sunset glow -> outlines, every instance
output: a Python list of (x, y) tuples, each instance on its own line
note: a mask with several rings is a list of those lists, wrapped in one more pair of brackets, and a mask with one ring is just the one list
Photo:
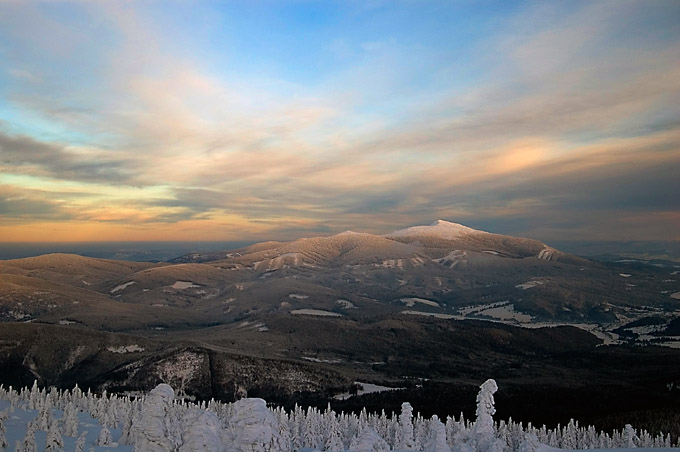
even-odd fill
[(0, 242), (183, 240), (281, 240), (353, 230), (381, 233), (442, 218), (481, 229), (542, 239), (680, 240), (680, 1), (458, 2), (287, 2), (92, 2), (0, 1)]

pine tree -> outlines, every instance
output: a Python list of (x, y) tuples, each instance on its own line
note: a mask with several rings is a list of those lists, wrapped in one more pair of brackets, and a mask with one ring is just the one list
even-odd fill
[(491, 452), (494, 445), (494, 427), (493, 414), (495, 414), (494, 399), (493, 395), (498, 389), (496, 382), (492, 379), (489, 379), (480, 386), (480, 390), (477, 396), (477, 402), (476, 419), (474, 427), (474, 438), (476, 442), (476, 448), (478, 452)]
[(630, 424), (626, 424), (624, 428), (623, 435), (624, 447), (629, 448), (636, 448), (637, 446), (635, 440), (639, 440), (633, 428)]
[(52, 412), (52, 397), (48, 393), (40, 409), (38, 417), (38, 430), (48, 431), (53, 419)]
[(30, 391), (29, 400), (29, 409), (33, 410), (38, 409), (39, 391), (37, 383), (37, 378), (34, 382), (32, 387)]
[(88, 433), (89, 432), (85, 431), (80, 434), (75, 444), (75, 451), (73, 452), (84, 452), (86, 438)]
[(132, 409), (128, 409), (122, 423), (122, 428), (121, 435), (118, 442), (122, 445), (133, 444), (132, 434), (132, 430), (134, 418), (134, 412)]
[(8, 447), (8, 443), (6, 437), (6, 428), (4, 424), (4, 422), (7, 418), (7, 414), (5, 411), (1, 412), (0, 413), (0, 449), (2, 449)]
[(78, 435), (78, 422), (77, 411), (73, 402), (69, 401), (64, 411), (63, 421), (64, 423), (64, 435), (70, 437), (74, 437)]
[(538, 438), (536, 434), (532, 432), (526, 435), (524, 440), (522, 442), (519, 447), (519, 452), (536, 452), (540, 444)]
[(46, 443), (46, 447), (45, 451), (54, 451), (63, 448), (64, 442), (56, 419), (52, 418), (47, 433)]
[(451, 452), (446, 440), (446, 431), (445, 426), (435, 414), (430, 421), (430, 427), (428, 436), (424, 446), (424, 452)]
[(102, 426), (96, 443), (99, 446), (108, 446), (111, 444), (112, 440), (112, 436), (110, 431), (108, 427), (104, 426)]
[(27, 431), (23, 441), (22, 452), (37, 452), (37, 447), (35, 439), (35, 431), (30, 427)]
[(327, 428), (327, 436), (324, 443), (323, 451), (333, 451), (335, 452), (344, 450), (344, 446), (341, 438), (338, 421), (334, 418), (329, 421)]
[(395, 429), (394, 448), (398, 450), (413, 450), (415, 447), (414, 433), (413, 418), (413, 411), (412, 407), (407, 401), (401, 404), (401, 412), (399, 416), (399, 421)]

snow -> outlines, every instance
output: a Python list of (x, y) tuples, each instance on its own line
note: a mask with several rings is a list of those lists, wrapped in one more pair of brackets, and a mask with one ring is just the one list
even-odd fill
[(347, 300), (342, 299), (338, 299), (337, 301), (336, 299), (336, 305), (343, 309), (349, 309), (356, 308), (356, 306), (351, 302)]
[(680, 300), (680, 292), (676, 292), (670, 295), (671, 298)]
[(279, 256), (269, 260), (266, 264), (266, 268), (262, 267), (265, 261), (259, 261), (254, 263), (254, 268), (258, 270), (263, 269), (266, 271), (272, 271), (284, 269), (293, 266), (299, 266), (303, 264), (302, 254), (300, 253), (290, 252), (292, 253), (284, 253)]
[(472, 315), (484, 310), (494, 308), (505, 304), (510, 302), (506, 301), (501, 301), (503, 302), (498, 302), (487, 304), (467, 306), (465, 307), (459, 308), (459, 314), (464, 317)]
[(489, 250), (484, 250), (481, 252), (494, 255), (499, 255), (499, 253), (495, 251)]
[[(0, 450), (12, 451), (16, 442), (22, 443), (26, 433), (28, 424), (38, 416), (38, 410), (15, 406), (14, 411), (9, 413), (7, 419), (1, 422), (7, 430), (6, 437), (9, 447)], [(79, 434), (83, 432), (87, 432), (85, 439), (85, 451), (92, 450), (96, 452), (105, 452), (114, 449), (118, 452), (133, 452), (135, 446), (129, 445), (121, 445), (116, 442), (112, 443), (111, 447), (95, 446), (101, 427), (98, 421), (88, 414), (79, 412), (77, 416)], [(47, 432), (39, 430), (35, 434), (36, 444), (39, 451), (45, 450)], [(64, 445), (63, 450), (72, 452), (75, 448), (76, 437), (69, 437), (62, 434)], [(6, 400), (0, 400), (0, 412), (11, 410), (11, 404)], [(63, 410), (53, 410), (53, 416), (58, 419), (63, 419)], [(115, 438), (119, 438), (121, 429), (110, 429)]]
[(310, 297), (307, 295), (296, 294), (292, 293), (294, 294), (289, 294), (288, 297), (293, 299), (297, 299), (302, 300), (307, 299)]
[(425, 316), (434, 317), (442, 319), (453, 319), (457, 317), (454, 315), (439, 313), (425, 312), (409, 310), (404, 310), (406, 311), (401, 311), (402, 314), (413, 315), (418, 315)]
[(419, 298), (402, 298), (399, 300), (403, 303), (408, 307), (412, 307), (417, 303), (424, 304), (430, 306), (436, 307), (440, 307), (439, 303), (430, 300)]
[(443, 220), (439, 220), (428, 226), (416, 226), (400, 230), (398, 230), (386, 235), (386, 237), (400, 237), (423, 236), (436, 236), (436, 237), (448, 240), (454, 240), (470, 234), (483, 233), (483, 232), (465, 226), (460, 224), (448, 222)]
[(337, 313), (328, 311), (313, 309), (299, 309), (295, 310), (291, 310), (291, 314), (296, 315), (302, 315), (321, 316), (338, 317), (342, 317), (342, 314)]
[[(390, 391), (405, 389), (401, 387), (390, 387), (369, 383), (355, 381), (354, 383), (361, 388), (357, 390), (356, 395), (360, 395)], [(347, 392), (333, 396), (335, 400), (345, 400), (355, 395)]]
[[(436, 415), (428, 419), (420, 415), (414, 416), (409, 402), (402, 403), (401, 415), (388, 417), (384, 414), (342, 414), (297, 406), (289, 413), (280, 408), (269, 408), (264, 399), (244, 398), (230, 405), (212, 400), (207, 403), (177, 402), (174, 388), (162, 383), (147, 394), (140, 394), (134, 399), (114, 395), (98, 396), (75, 389), (71, 391), (41, 390), (37, 387), (8, 391), (0, 386), (0, 441), (4, 435), (9, 443), (5, 450), (25, 450), (21, 448), (13, 449), (15, 443), (34, 438), (38, 450), (45, 450), (49, 430), (53, 445), (63, 441), (59, 450), (117, 451), (126, 452), (281, 452), (321, 450), (335, 452), (343, 451), (362, 452), (412, 451), (433, 452), (555, 452), (580, 448), (594, 451), (649, 452), (674, 452), (669, 435), (654, 436), (627, 425), (623, 431), (599, 432), (592, 427), (580, 426), (574, 420), (554, 430), (521, 425), (511, 421), (500, 423), (495, 420), (494, 395), (498, 386), (491, 378), (481, 386), (477, 398), (477, 419), (473, 421), (448, 417), (445, 425)], [(367, 383), (355, 382), (364, 387), (357, 393), (362, 394), (400, 389)]]
[(308, 361), (318, 363), (324, 363), (335, 364), (340, 363), (343, 361), (339, 359), (324, 359), (313, 357), (303, 356), (302, 359)]
[(505, 321), (509, 321), (513, 320), (522, 323), (530, 322), (533, 318), (531, 315), (525, 314), (514, 310), (514, 304), (506, 304), (508, 305), (499, 306), (483, 310), (476, 313), (479, 315), (483, 315), (491, 317), (500, 320)]
[(64, 319), (58, 321), (59, 325), (66, 325), (75, 324), (76, 322), (70, 320)]
[(544, 282), (543, 281), (535, 280), (531, 280), (524, 283), (515, 286), (515, 287), (520, 289), (525, 290), (536, 287), (536, 286), (544, 284)]
[(141, 352), (145, 350), (144, 348), (139, 346), (139, 345), (134, 344), (132, 345), (116, 347), (109, 347), (106, 349), (110, 352), (118, 354), (123, 354), (130, 353)]
[(454, 269), (458, 264), (467, 264), (467, 252), (463, 250), (453, 250), (446, 256), (442, 258), (436, 259), (432, 259), (436, 262)]
[(654, 344), (657, 345), (672, 348), (676, 349), (680, 349), (680, 340), (676, 341), (669, 341), (657, 343)]
[(625, 273), (621, 273), (618, 275), (624, 278), (628, 278), (632, 276), (633, 275)]
[(537, 256), (539, 259), (551, 261), (559, 252), (557, 250), (547, 247), (543, 249), (542, 249)]
[(176, 281), (171, 287), (174, 289), (183, 290), (191, 288), (196, 288), (201, 287), (201, 286), (188, 281)]
[(396, 268), (403, 269), (404, 267), (404, 259), (389, 259), (382, 262), (382, 267), (394, 269)]
[(117, 286), (110, 291), (112, 294), (116, 292), (121, 291), (132, 285), (136, 283), (135, 281), (130, 281), (123, 284)]

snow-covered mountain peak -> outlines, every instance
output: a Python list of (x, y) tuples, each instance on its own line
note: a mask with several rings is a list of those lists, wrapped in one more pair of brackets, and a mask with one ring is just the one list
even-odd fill
[(468, 234), (481, 233), (484, 231), (479, 231), (457, 223), (454, 223), (443, 220), (438, 220), (428, 226), (415, 226), (395, 231), (386, 235), (386, 237), (397, 237), (420, 236), (435, 236), (444, 239), (452, 240)]
[(336, 234), (337, 237), (350, 236), (355, 236), (362, 235), (362, 233), (355, 232), (350, 230), (349, 230)]

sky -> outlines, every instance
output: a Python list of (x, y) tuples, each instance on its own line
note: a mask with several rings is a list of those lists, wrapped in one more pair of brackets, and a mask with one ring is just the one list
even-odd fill
[(62, 1), (0, 0), (0, 242), (110, 241), (285, 240), (349, 230), (382, 233), (443, 219), (494, 232), (548, 240), (680, 240), (680, 2), (674, 0), (524, 1), (272, 1)]

